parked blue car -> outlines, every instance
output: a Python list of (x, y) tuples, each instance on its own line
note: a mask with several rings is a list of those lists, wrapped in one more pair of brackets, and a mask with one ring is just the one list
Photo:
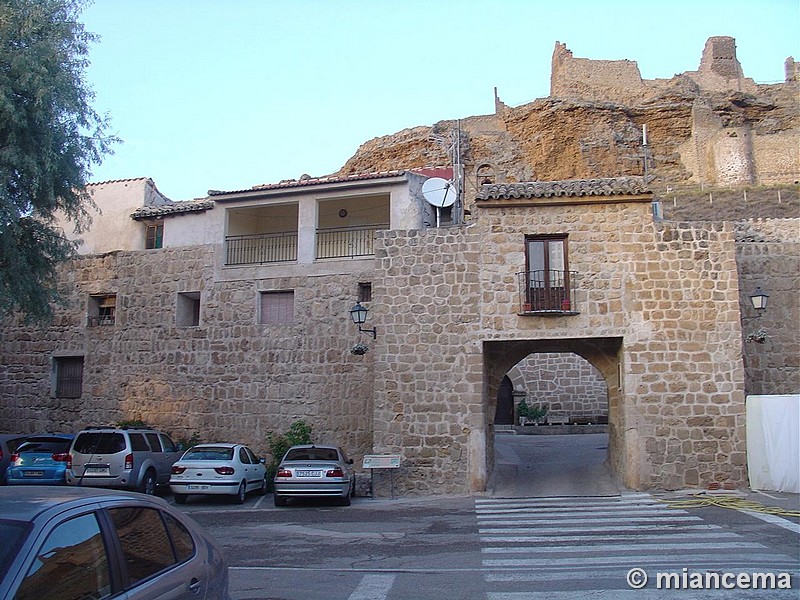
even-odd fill
[(41, 485), (64, 485), (66, 468), (69, 455), (69, 447), (74, 435), (70, 434), (48, 434), (28, 437), (16, 450), (11, 456), (10, 463), (6, 471), (5, 478), (8, 485), (30, 484)]

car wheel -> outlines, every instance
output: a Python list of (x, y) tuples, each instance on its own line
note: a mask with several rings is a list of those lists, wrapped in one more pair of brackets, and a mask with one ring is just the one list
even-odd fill
[(285, 497), (281, 496), (276, 493), (275, 495), (274, 493), (274, 503), (276, 507), (285, 507), (287, 504), (287, 500)]
[(173, 496), (176, 503), (177, 504), (185, 504), (187, 500), (188, 495), (175, 493)]
[(246, 492), (246, 486), (245, 482), (241, 482), (238, 489), (237, 493), (234, 498), (234, 502), (237, 504), (242, 504), (245, 502)]
[(258, 495), (262, 496), (266, 495), (267, 491), (268, 484), (267, 475), (265, 475), (258, 490), (257, 491)]
[(145, 494), (150, 495), (154, 495), (156, 490), (156, 479), (155, 474), (152, 470), (148, 470), (145, 474), (141, 483), (139, 491)]
[(340, 499), (340, 505), (343, 506), (350, 506), (351, 504), (351, 497), (348, 491), (348, 494)]

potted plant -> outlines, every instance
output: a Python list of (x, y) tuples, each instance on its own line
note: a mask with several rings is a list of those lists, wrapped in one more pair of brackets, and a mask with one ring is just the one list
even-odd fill
[(526, 425), (527, 420), (529, 413), (530, 408), (527, 404), (524, 398), (518, 403), (517, 409), (517, 413), (520, 425), (522, 426)]
[(548, 412), (548, 408), (545, 406), (536, 406), (532, 407), (527, 407), (528, 416), (526, 417), (530, 420), (533, 420), (535, 425), (538, 425), (546, 416)]

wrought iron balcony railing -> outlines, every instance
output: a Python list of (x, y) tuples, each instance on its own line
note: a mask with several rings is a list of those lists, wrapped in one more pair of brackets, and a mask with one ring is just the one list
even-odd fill
[(576, 302), (576, 291), (577, 273), (572, 271), (550, 270), (538, 270), (517, 273), (519, 284), (519, 313), (522, 314), (558, 316), (579, 314)]
[(375, 233), (379, 230), (387, 229), (390, 224), (375, 224), (365, 226), (341, 228), (317, 229), (316, 258), (320, 259), (335, 258), (350, 258), (364, 256), (370, 256), (374, 254), (374, 245)]
[(226, 236), (226, 265), (264, 264), (269, 263), (293, 261), (297, 260), (297, 250), (298, 236), (297, 232), (285, 232), (287, 233)]

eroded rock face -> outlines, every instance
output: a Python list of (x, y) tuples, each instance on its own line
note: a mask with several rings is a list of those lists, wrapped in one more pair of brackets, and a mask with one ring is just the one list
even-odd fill
[[(708, 39), (698, 71), (684, 73), (667, 80), (642, 80), (635, 61), (599, 61), (577, 58), (562, 44), (555, 43), (550, 96), (518, 107), (508, 107), (497, 97), (495, 114), (462, 118), (462, 157), (470, 189), (470, 177), (481, 164), (492, 164), (498, 180), (515, 181), (572, 179), (644, 174), (643, 126), (647, 126), (647, 173), (666, 185), (688, 183), (727, 185), (791, 183), (800, 179), (800, 111), (797, 100), (800, 87), (794, 76), (782, 84), (760, 85), (745, 77), (737, 60), (733, 38), (717, 37)], [(420, 126), (365, 142), (337, 175), (451, 163), (449, 156), (433, 138), (455, 127), (456, 121), (442, 121), (430, 127)]]

